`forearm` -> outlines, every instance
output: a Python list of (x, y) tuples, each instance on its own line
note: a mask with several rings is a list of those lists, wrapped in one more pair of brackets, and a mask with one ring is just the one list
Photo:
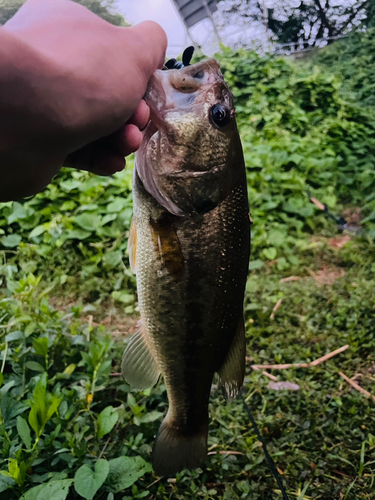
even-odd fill
[(37, 134), (39, 140), (43, 137), (47, 141), (56, 134), (56, 128), (62, 129), (61, 122), (58, 115), (58, 104), (55, 98), (53, 103), (48, 97), (52, 88), (55, 95), (58, 96), (58, 87), (63, 84), (58, 69), (45, 57), (34, 50), (16, 36), (0, 27), (0, 154), (5, 154), (10, 150), (14, 153), (15, 149), (22, 155), (22, 145), (27, 145), (34, 141)]
[[(47, 163), (49, 159), (48, 149), (55, 148), (53, 139), (61, 125), (57, 116), (57, 108), (51, 105), (51, 101), (45, 97), (51, 87), (58, 85), (58, 73), (51, 63), (21, 40), (4, 28), (0, 28), (0, 164), (1, 172), (0, 199), (7, 199), (7, 191), (12, 191), (13, 185), (23, 183), (18, 174), (18, 166), (27, 163), (31, 171), (36, 185), (43, 185), (45, 181), (38, 178), (43, 170), (39, 168), (40, 164), (40, 155), (35, 147), (35, 140), (39, 145), (45, 144), (44, 158)], [(25, 176), (25, 182), (29, 182), (28, 176)]]

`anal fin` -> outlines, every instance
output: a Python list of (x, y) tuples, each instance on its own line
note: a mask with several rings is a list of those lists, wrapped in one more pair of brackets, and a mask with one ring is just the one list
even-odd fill
[(227, 398), (232, 398), (237, 394), (243, 383), (245, 374), (246, 354), (246, 344), (244, 322), (243, 317), (241, 317), (239, 324), (226, 358), (223, 364), (218, 371), (221, 385), (225, 393)]
[(143, 323), (141, 320), (138, 324), (138, 329), (133, 335), (123, 354), (121, 369), (125, 380), (133, 387), (138, 390), (144, 390), (155, 385), (160, 375), (160, 371), (152, 354)]

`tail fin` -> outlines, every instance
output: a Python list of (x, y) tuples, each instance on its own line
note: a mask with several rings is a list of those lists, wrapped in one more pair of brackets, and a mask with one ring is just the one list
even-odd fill
[(208, 422), (200, 428), (198, 432), (192, 433), (178, 429), (169, 418), (167, 414), (160, 427), (154, 447), (152, 460), (155, 473), (160, 476), (174, 476), (178, 472), (184, 469), (193, 469), (198, 467), (206, 460), (207, 452)]

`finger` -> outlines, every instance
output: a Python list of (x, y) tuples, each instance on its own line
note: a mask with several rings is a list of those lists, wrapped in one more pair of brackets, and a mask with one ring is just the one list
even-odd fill
[(121, 156), (127, 156), (132, 153), (136, 151), (140, 147), (142, 140), (143, 136), (141, 132), (138, 127), (133, 124), (126, 124), (117, 132), (111, 136), (105, 139), (105, 146), (117, 151)]
[(149, 120), (150, 116), (150, 110), (148, 106), (144, 100), (142, 100), (133, 116), (129, 119), (127, 123), (129, 124), (133, 124), (139, 128), (141, 130), (143, 130), (146, 126)]
[(160, 25), (152, 21), (146, 21), (132, 27), (126, 28), (133, 31), (134, 41), (138, 38), (139, 54), (138, 62), (139, 66), (143, 71), (148, 81), (148, 80), (156, 69), (163, 67), (165, 60), (165, 56), (168, 42), (166, 33)]
[(99, 143), (92, 143), (69, 155), (64, 162), (64, 166), (81, 170), (86, 170), (98, 175), (106, 176), (111, 175), (124, 169), (125, 165), (125, 161), (124, 156), (112, 148), (103, 145)]

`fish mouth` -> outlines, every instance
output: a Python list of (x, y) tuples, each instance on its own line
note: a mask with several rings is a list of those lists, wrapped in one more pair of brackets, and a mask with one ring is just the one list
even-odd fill
[(159, 128), (167, 126), (166, 117), (170, 111), (177, 111), (182, 114), (191, 113), (195, 106), (200, 107), (207, 101), (207, 97), (210, 93), (210, 98), (219, 102), (226, 100), (230, 92), (224, 81), (219, 64), (215, 59), (207, 59), (181, 69), (163, 70), (157, 70), (152, 76), (149, 82), (144, 98), (150, 110), (150, 122), (155, 125), (149, 129), (154, 129), (154, 134)]

